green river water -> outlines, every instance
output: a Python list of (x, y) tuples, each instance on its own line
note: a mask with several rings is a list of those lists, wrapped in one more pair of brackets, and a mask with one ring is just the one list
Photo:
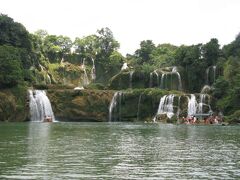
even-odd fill
[(58, 122), (56, 123), (0, 123), (0, 179), (145, 179), (240, 179), (240, 126), (193, 126), (189, 125), (122, 123), (90, 123), (86, 122), (76, 123), (68, 123)]

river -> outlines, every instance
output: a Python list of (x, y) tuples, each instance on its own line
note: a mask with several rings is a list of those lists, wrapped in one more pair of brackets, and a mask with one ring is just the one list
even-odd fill
[(0, 123), (0, 179), (240, 179), (240, 126), (203, 126), (160, 124), (128, 123), (91, 123), (87, 122), (75, 123), (60, 122), (56, 123)]

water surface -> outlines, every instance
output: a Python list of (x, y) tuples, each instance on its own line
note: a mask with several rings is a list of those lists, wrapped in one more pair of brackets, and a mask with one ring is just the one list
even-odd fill
[(240, 179), (240, 126), (196, 126), (161, 124), (108, 123), (62, 123), (0, 123), (0, 179)]

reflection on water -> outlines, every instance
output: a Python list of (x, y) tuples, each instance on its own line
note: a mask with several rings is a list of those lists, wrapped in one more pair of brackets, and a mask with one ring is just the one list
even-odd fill
[[(188, 126), (182, 125), (148, 124), (112, 123), (31, 123), (20, 126), (16, 125), (15, 129), (21, 128), (21, 132), (9, 133), (5, 132), (4, 136), (15, 144), (10, 148), (27, 146), (23, 149), (18, 149), (18, 154), (14, 158), (4, 158), (0, 156), (0, 173), (0, 178), (25, 179), (162, 179), (236, 179), (240, 178), (240, 135), (238, 126)], [(10, 157), (16, 152), (10, 151), (6, 143), (5, 138), (0, 138), (0, 152)], [(7, 130), (9, 125), (5, 125)], [(16, 138), (11, 139), (14, 135)], [(18, 163), (14, 165), (17, 160)]]

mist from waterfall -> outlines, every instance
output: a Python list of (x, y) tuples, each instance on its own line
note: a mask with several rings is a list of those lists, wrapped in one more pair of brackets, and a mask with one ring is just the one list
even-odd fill
[(55, 119), (53, 111), (51, 105), (50, 101), (47, 96), (45, 91), (43, 90), (29, 90), (29, 101), (30, 113), (30, 117), (31, 121), (35, 121), (42, 122), (47, 117), (51, 117), (52, 121), (56, 120)]

